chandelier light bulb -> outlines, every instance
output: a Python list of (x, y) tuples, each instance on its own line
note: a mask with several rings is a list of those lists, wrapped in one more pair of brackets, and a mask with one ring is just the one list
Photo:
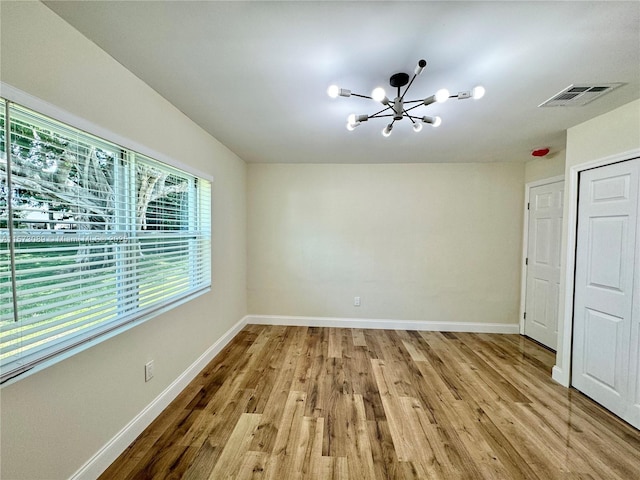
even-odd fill
[(422, 123), (418, 122), (414, 122), (416, 123), (413, 123), (413, 130), (416, 132), (420, 132), (422, 129)]
[(382, 134), (385, 137), (389, 137), (391, 133), (393, 126), (392, 124), (389, 124), (383, 129)]
[(372, 92), (371, 96), (375, 101), (379, 102), (383, 102), (383, 101), (386, 97), (386, 95), (385, 90), (381, 87), (376, 87)]
[(484, 87), (482, 86), (475, 86), (472, 91), (472, 95), (473, 99), (480, 99), (485, 95), (486, 91)]
[(338, 97), (340, 92), (340, 88), (336, 85), (332, 85), (328, 87), (327, 92), (328, 96), (332, 98), (336, 98)]
[(436, 92), (435, 97), (436, 102), (441, 103), (443, 103), (449, 98), (450, 94), (448, 90), (446, 89), (441, 89)]
[(363, 122), (367, 121), (369, 116), (365, 114), (363, 115), (350, 114), (347, 119), (347, 130), (352, 131)]
[(438, 127), (442, 122), (441, 118), (439, 116), (431, 117), (427, 116), (422, 117), (422, 122), (431, 124), (434, 127)]

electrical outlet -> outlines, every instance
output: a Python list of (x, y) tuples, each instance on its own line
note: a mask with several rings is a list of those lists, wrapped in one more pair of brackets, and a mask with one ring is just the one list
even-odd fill
[(154, 361), (152, 360), (145, 364), (145, 382), (149, 381), (153, 378), (154, 374)]
[(361, 298), (359, 296), (355, 296), (357, 297), (354, 297), (354, 306), (359, 307), (361, 304)]

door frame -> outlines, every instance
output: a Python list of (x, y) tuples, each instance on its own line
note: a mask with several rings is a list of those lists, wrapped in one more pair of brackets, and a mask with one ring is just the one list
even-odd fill
[(558, 319), (558, 340), (556, 362), (552, 370), (552, 379), (566, 387), (571, 386), (571, 378), (574, 308), (575, 270), (577, 239), (578, 196), (580, 173), (585, 170), (601, 167), (635, 158), (640, 156), (640, 149), (633, 149), (628, 151), (572, 166), (568, 171), (568, 177), (565, 181), (565, 204), (563, 222), (562, 244), (566, 246), (561, 253), (561, 274)]
[(520, 295), (519, 326), (519, 331), (522, 336), (525, 330), (525, 321), (524, 316), (526, 304), (527, 270), (526, 259), (528, 255), (529, 213), (531, 211), (527, 207), (530, 202), (530, 192), (532, 188), (559, 182), (565, 180), (564, 174), (544, 179), (526, 183), (525, 185), (524, 208), (523, 242), (521, 263), (522, 267), (521, 272), (521, 291)]

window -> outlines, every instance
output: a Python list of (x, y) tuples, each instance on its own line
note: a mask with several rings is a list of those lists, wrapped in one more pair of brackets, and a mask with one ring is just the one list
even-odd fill
[(54, 356), (205, 290), (210, 287), (211, 186), (210, 182), (48, 118), (15, 104), (0, 99), (0, 350), (1, 382), (11, 378)]

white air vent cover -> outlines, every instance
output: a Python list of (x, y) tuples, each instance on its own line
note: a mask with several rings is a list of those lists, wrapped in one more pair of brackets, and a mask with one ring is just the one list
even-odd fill
[(621, 83), (607, 83), (605, 84), (581, 84), (571, 85), (538, 106), (541, 107), (553, 107), (576, 106), (582, 106), (587, 104), (599, 97), (624, 84)]

